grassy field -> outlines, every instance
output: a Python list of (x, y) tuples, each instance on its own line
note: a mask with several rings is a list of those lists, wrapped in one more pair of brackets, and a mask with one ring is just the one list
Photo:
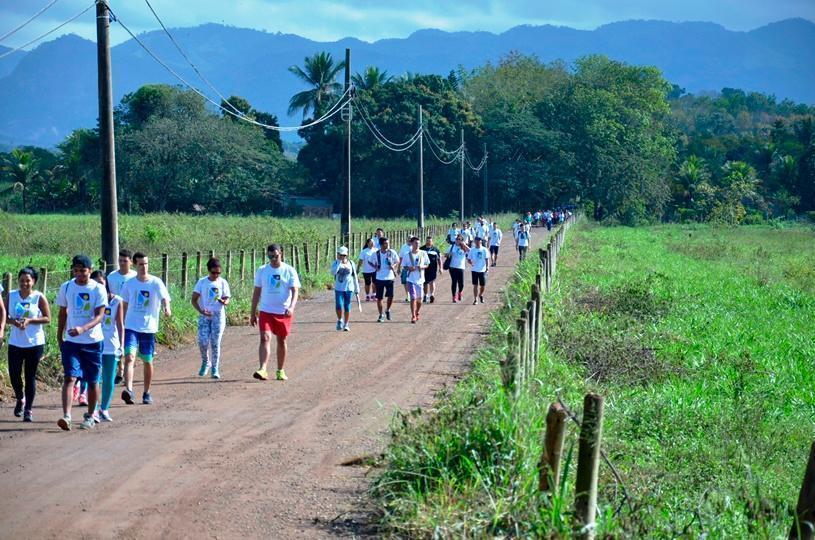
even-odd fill
[[(394, 438), (385, 455), (382, 472), (373, 489), (387, 531), (411, 537), (470, 537), (495, 536), (571, 537), (574, 463), (567, 458), (564, 490), (551, 498), (537, 493), (536, 470), (547, 408), (558, 394), (579, 414), (584, 393), (593, 390), (606, 398), (603, 446), (622, 476), (630, 500), (626, 502), (608, 467), (601, 463), (599, 535), (659, 538), (785, 538), (815, 430), (815, 268), (815, 231), (804, 229), (779, 230), (767, 227), (717, 228), (701, 226), (662, 226), (647, 228), (602, 228), (584, 224), (571, 230), (560, 258), (556, 290), (547, 298), (545, 317), (547, 342), (533, 388), (514, 404), (504, 395), (495, 359), (503, 354), (501, 334), (520, 307), (496, 314), (492, 341), (481, 351), (471, 374), (429, 415), (407, 414), (394, 421)], [(535, 270), (531, 264), (519, 269), (518, 281), (508, 295), (510, 304), (526, 298)], [(576, 456), (575, 431), (571, 428), (566, 448)]]

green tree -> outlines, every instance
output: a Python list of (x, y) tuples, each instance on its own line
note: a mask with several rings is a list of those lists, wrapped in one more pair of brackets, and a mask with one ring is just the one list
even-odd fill
[(380, 86), (389, 83), (393, 78), (386, 71), (374, 66), (367, 66), (363, 73), (358, 73), (352, 76), (352, 80), (356, 88), (360, 90), (368, 91)]
[(330, 101), (342, 91), (342, 85), (336, 82), (337, 74), (345, 68), (345, 61), (335, 63), (330, 53), (321, 52), (305, 58), (303, 68), (296, 66), (289, 67), (289, 71), (309, 87), (308, 89), (297, 93), (290, 100), (288, 112), (291, 116), (301, 109), (304, 120), (308, 115), (312, 111), (316, 117), (324, 113)]
[(32, 152), (22, 150), (18, 148), (12, 150), (4, 166), (4, 171), (8, 173), (8, 177), (12, 184), (12, 189), (21, 191), (22, 197), (22, 213), (28, 212), (27, 198), (29, 190), (32, 188), (32, 184), (40, 178), (40, 171), (38, 167), (38, 163)]

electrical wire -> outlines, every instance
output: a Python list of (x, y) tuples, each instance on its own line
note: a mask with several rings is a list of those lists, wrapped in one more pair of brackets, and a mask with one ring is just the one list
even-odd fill
[(408, 148), (414, 144), (421, 134), (422, 130), (421, 126), (408, 140), (400, 143), (389, 140), (376, 126), (374, 122), (371, 120), (370, 115), (358, 99), (354, 99), (354, 106), (357, 107), (363, 119), (372, 131), (377, 139), (385, 145), (399, 148), (404, 147)]
[(80, 17), (96, 5), (95, 1), (86, 8), (66, 21), (57, 26), (45, 33), (14, 49), (8, 51), (0, 55), (0, 59), (4, 58), (25, 48), (45, 38)]
[(0, 42), (11, 36), (26, 26), (31, 22), (41, 15), (56, 3), (59, 0), (52, 0), (52, 1), (39, 10), (39, 11), (32, 16), (21, 24), (0, 37)]
[(341, 111), (343, 107), (351, 101), (351, 95), (353, 87), (349, 87), (323, 116), (309, 123), (298, 126), (273, 126), (259, 122), (249, 117), (238, 114), (224, 107), (196, 88), (163, 61), (116, 16), (108, 5), (108, 10), (113, 14), (117, 22), (145, 51), (149, 55), (166, 70), (183, 84), (208, 102), (224, 112), (238, 119), (259, 127), (280, 132), (294, 132), (317, 125), (329, 119)]
[(437, 150), (442, 154), (451, 155), (456, 155), (463, 149), (463, 145), (459, 146), (459, 147), (452, 151), (448, 151), (443, 149), (435, 140), (429, 130), (425, 127), (425, 132), (431, 144), (435, 145)]
[(437, 160), (441, 162), (442, 164), (447, 165), (457, 162), (461, 153), (460, 151), (456, 153), (450, 160), (446, 160), (437, 154), (432, 143), (427, 146), (430, 148), (431, 152)]
[(479, 172), (483, 167), (487, 160), (488, 153), (487, 155), (486, 152), (478, 166), (474, 166), (471, 161), (468, 154), (465, 149), (464, 154), (465, 162), (468, 166), (471, 169), (475, 172)]

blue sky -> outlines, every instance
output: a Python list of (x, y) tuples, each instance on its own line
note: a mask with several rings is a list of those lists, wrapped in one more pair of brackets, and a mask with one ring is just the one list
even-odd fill
[[(800, 17), (815, 21), (815, 0), (469, 0), (399, 0), (150, 0), (153, 6), (169, 27), (191, 26), (213, 22), (274, 32), (295, 33), (321, 42), (349, 36), (369, 41), (390, 37), (404, 37), (420, 28), (438, 28), (444, 30), (485, 30), (498, 33), (520, 24), (550, 24), (589, 29), (611, 22), (632, 19), (655, 19), (673, 21), (712, 21), (733, 30), (748, 30), (785, 18)], [(45, 14), (0, 44), (14, 48), (51, 29), (88, 6), (92, 0), (59, 0)], [(0, 36), (29, 17), (52, 0), (0, 0)], [(109, 0), (113, 9), (131, 29), (141, 31), (158, 28), (143, 0)], [(93, 10), (48, 38), (52, 39), (63, 33), (75, 33), (89, 39), (95, 39)], [(112, 36), (114, 43), (124, 41), (127, 36), (114, 26)]]

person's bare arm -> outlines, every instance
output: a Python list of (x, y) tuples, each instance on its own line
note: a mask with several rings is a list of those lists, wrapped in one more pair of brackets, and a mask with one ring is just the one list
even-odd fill
[(253, 327), (257, 325), (258, 318), (257, 317), (257, 310), (262, 289), (261, 287), (255, 286), (253, 290), (253, 294), (251, 303), (250, 318), (250, 323)]
[(290, 307), (286, 310), (285, 315), (289, 317), (293, 316), (295, 308), (299, 298), (299, 287), (292, 287), (291, 289), (292, 293), (292, 297)]
[(63, 344), (65, 327), (67, 322), (67, 310), (65, 307), (59, 306), (58, 319), (57, 340), (60, 345)]
[(190, 301), (193, 307), (202, 315), (207, 316), (211, 315), (211, 311), (201, 308), (199, 304), (199, 300), (201, 295), (197, 292), (193, 292), (192, 296)]

